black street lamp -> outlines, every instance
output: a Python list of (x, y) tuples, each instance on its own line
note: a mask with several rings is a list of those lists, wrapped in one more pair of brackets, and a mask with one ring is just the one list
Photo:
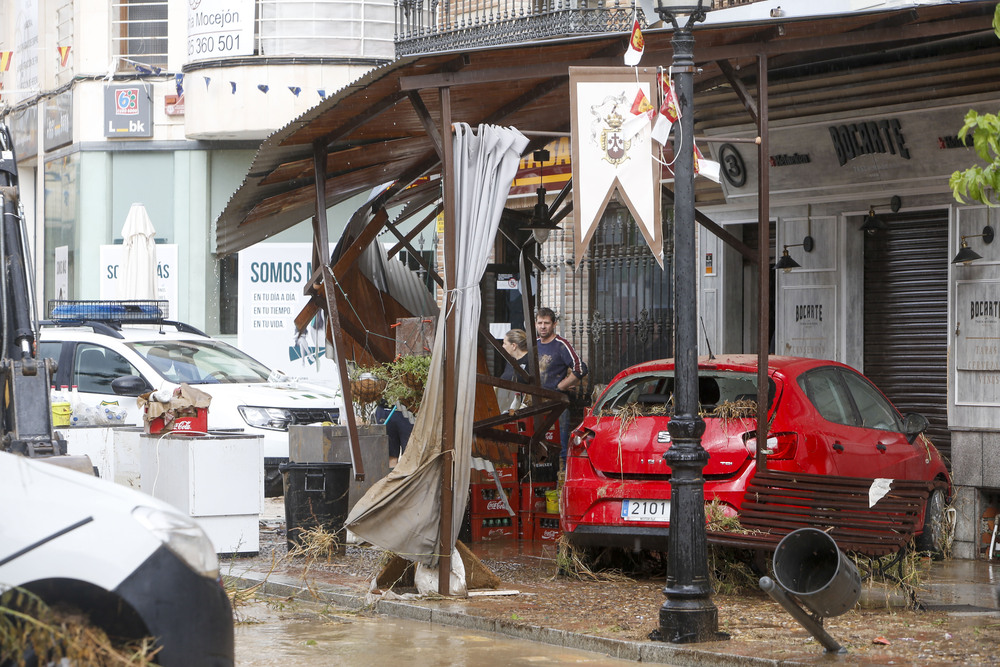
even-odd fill
[[(703, 469), (709, 458), (701, 443), (706, 424), (698, 413), (698, 395), (694, 162), (693, 76), (696, 70), (693, 58), (694, 39), (691, 27), (706, 18), (703, 0), (674, 1), (656, 0), (656, 11), (662, 20), (671, 22), (674, 30), (671, 42), (673, 51), (672, 69), (680, 114), (679, 125), (674, 136), (674, 264), (675, 286), (675, 409), (668, 426), (671, 444), (663, 456), (671, 469), (671, 496), (666, 585), (663, 591), (666, 599), (660, 610), (658, 631), (654, 631), (652, 638), (677, 643), (703, 642), (720, 639), (717, 609), (711, 599), (712, 591), (708, 570), (705, 522)], [(687, 17), (683, 26), (678, 21), (678, 17)]]

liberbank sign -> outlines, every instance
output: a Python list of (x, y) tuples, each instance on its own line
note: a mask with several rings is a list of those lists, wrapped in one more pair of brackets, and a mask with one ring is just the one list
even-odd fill
[[(884, 193), (888, 186), (895, 190), (905, 184), (909, 190), (948, 191), (948, 178), (953, 171), (966, 168), (977, 161), (974, 151), (956, 137), (969, 108), (996, 108), (998, 101), (963, 103), (932, 109), (909, 109), (849, 118), (776, 123), (771, 125), (769, 139), (769, 181), (772, 200), (794, 200), (796, 194), (859, 194), (867, 191)], [(712, 144), (712, 151), (722, 163), (722, 185), (727, 199), (731, 204), (757, 197), (757, 158), (746, 144)], [(716, 131), (722, 136), (752, 136), (730, 128)]]

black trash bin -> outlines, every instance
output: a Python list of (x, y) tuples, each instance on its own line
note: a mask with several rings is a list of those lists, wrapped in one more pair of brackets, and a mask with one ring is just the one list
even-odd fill
[(283, 481), (285, 512), (288, 550), (292, 549), (301, 544), (299, 533), (304, 529), (312, 529), (322, 526), (329, 532), (337, 532), (339, 544), (344, 545), (344, 525), (349, 509), (349, 492), (352, 464), (344, 462), (325, 462), (313, 463), (287, 462), (279, 466)]

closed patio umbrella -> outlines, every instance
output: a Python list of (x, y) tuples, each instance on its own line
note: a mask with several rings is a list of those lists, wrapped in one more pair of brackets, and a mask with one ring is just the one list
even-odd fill
[(122, 231), (124, 247), (123, 259), (118, 281), (118, 295), (120, 299), (131, 300), (150, 300), (157, 299), (155, 230), (143, 204), (133, 203), (127, 216)]

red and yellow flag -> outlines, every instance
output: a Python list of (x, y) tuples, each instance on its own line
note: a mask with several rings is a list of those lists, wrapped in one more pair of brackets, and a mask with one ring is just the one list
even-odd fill
[(633, 25), (627, 49), (624, 58), (625, 65), (634, 67), (638, 65), (641, 59), (644, 49), (644, 38), (641, 31), (637, 16), (634, 16)]
[(0, 72), (4, 72), (8, 71), (12, 60), (13, 51), (0, 51)]
[(60, 46), (58, 48), (60, 56), (60, 67), (66, 67), (67, 62), (71, 47), (69, 46)]

